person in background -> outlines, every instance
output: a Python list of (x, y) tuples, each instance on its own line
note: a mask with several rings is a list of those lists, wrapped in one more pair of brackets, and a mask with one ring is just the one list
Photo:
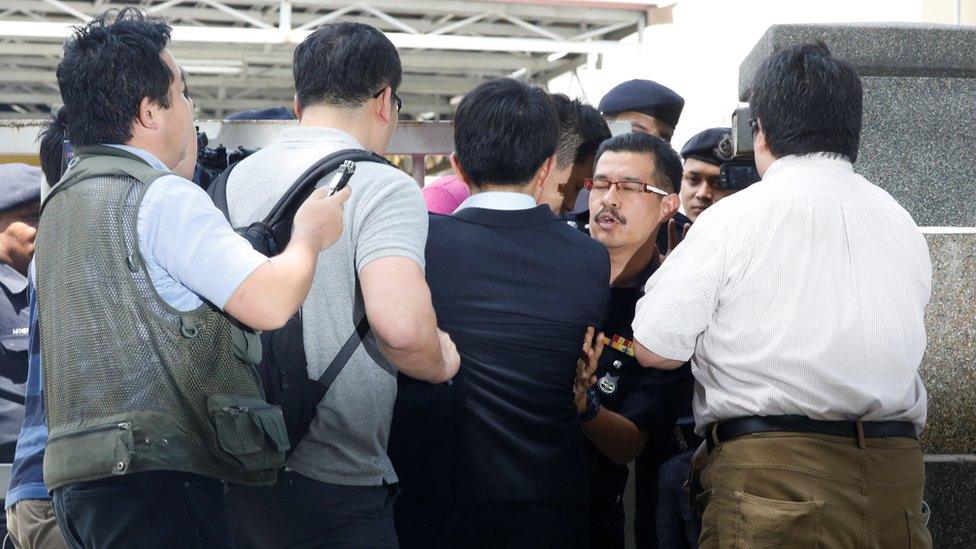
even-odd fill
[[(25, 387), (28, 375), (29, 306), (27, 272), (33, 255), (39, 215), (42, 174), (41, 169), (23, 164), (0, 164), (0, 463), (9, 464), (15, 461), (15, 448), (24, 419)], [(2, 514), (0, 540), (7, 535), (7, 522)]]
[(467, 185), (454, 174), (443, 176), (424, 186), (421, 190), (428, 212), (436, 214), (451, 215), (456, 209), (470, 194)]
[(599, 110), (608, 122), (625, 122), (630, 124), (632, 131), (651, 134), (670, 143), (686, 101), (672, 90), (654, 81), (635, 79), (617, 85), (604, 95), (599, 104)]
[(609, 128), (592, 106), (583, 103), (577, 99), (573, 100), (562, 94), (552, 94), (552, 100), (557, 112), (559, 123), (559, 135), (555, 156), (555, 164), (540, 190), (539, 203), (547, 203), (557, 216), (563, 216), (573, 209), (579, 193), (583, 187), (583, 180), (592, 174), (594, 155), (599, 144), (610, 136)]
[[(608, 249), (611, 264), (609, 301), (601, 328), (606, 344), (595, 372), (584, 372), (577, 400), (587, 444), (591, 493), (590, 513), (592, 548), (624, 548), (625, 524), (623, 496), (628, 476), (628, 464), (648, 449), (658, 455), (673, 446), (673, 427), (678, 414), (691, 399), (693, 379), (689, 368), (663, 372), (642, 368), (634, 357), (631, 326), (635, 305), (642, 295), (644, 285), (660, 264), (660, 254), (654, 242), (659, 230), (676, 212), (679, 200), (674, 191), (681, 176), (681, 161), (665, 141), (644, 133), (628, 133), (616, 136), (604, 142), (597, 153), (595, 173), (586, 183), (590, 191), (590, 235)], [(653, 516), (645, 510), (631, 518), (642, 531), (654, 532)]]
[(726, 189), (722, 187), (720, 179), (720, 167), (728, 159), (722, 149), (724, 142), (731, 143), (731, 128), (710, 128), (695, 135), (682, 147), (681, 154), (684, 159), (683, 174), (680, 189), (682, 208), (690, 221), (694, 222), (703, 211), (720, 200), (734, 193), (739, 189)]
[[(33, 273), (29, 272), (28, 280), (29, 314), (28, 346), (27, 351), (28, 366), (24, 408), (24, 419), (18, 438), (9, 487), (6, 496), (6, 512), (8, 532), (16, 548), (61, 549), (66, 546), (55, 518), (51, 498), (44, 482), (42, 465), (47, 435), (47, 427), (45, 423), (40, 368), (40, 344), (37, 326), (37, 299)], [(56, 185), (61, 176), (63, 167), (63, 145), (65, 134), (66, 109), (62, 108), (54, 112), (40, 136), (40, 160), (43, 173), (49, 187)]]

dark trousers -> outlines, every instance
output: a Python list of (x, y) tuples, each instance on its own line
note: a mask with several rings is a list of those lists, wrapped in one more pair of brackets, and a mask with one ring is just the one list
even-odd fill
[(659, 501), (657, 511), (657, 532), (660, 549), (697, 549), (701, 528), (701, 518), (697, 511), (691, 508), (689, 500), (688, 489), (685, 484), (688, 477), (691, 460), (695, 451), (694, 447), (677, 455), (661, 465), (659, 479)]
[(380, 548), (398, 548), (393, 519), (393, 504), (397, 495), (397, 486), (342, 486), (320, 482), (292, 471), (279, 473), (278, 483), (272, 488), (258, 488), (238, 486), (228, 486), (226, 498), (229, 521), (235, 525), (235, 546), (239, 549), (306, 548), (325, 547), (339, 549)]
[[(658, 549), (658, 537), (656, 529), (657, 517), (657, 508), (659, 497), (659, 476), (661, 465), (680, 451), (677, 441), (673, 434), (669, 432), (661, 437), (649, 440), (645, 449), (635, 461), (635, 510), (633, 521), (636, 545), (637, 549)], [(680, 477), (682, 482), (687, 477)]]
[(585, 549), (589, 543), (588, 522), (584, 506), (572, 507), (526, 503), (430, 504), (398, 505), (396, 520), (398, 533), (402, 549), (528, 549)]
[(153, 471), (70, 484), (54, 490), (53, 497), (54, 512), (67, 545), (74, 549), (90, 548), (96, 549), (169, 547), (211, 549), (232, 547), (222, 501), (222, 485), (220, 481), (198, 475), (164, 471)]

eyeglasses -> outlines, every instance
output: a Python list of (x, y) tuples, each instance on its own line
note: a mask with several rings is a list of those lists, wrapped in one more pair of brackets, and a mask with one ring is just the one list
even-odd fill
[(756, 118), (752, 118), (748, 119), (748, 124), (753, 133), (757, 132), (759, 128), (758, 119)]
[[(392, 91), (392, 97), (396, 103), (397, 109), (398, 114), (402, 108), (402, 101), (395, 91)], [(373, 94), (372, 98), (379, 98), (385, 90), (387, 88), (385, 87), (374, 94)]]
[(601, 195), (607, 192), (611, 186), (616, 186), (618, 191), (626, 194), (649, 193), (667, 196), (671, 194), (663, 189), (641, 181), (626, 180), (614, 181), (602, 178), (584, 178), (584, 188), (596, 194)]

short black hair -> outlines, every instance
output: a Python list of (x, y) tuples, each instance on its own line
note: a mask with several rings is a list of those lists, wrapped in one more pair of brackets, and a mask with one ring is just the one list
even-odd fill
[(552, 94), (552, 98), (559, 121), (559, 135), (555, 155), (557, 168), (562, 169), (581, 161), (593, 155), (601, 142), (611, 136), (608, 125), (596, 109), (583, 103), (578, 99), (571, 100), (565, 94)]
[(825, 44), (818, 42), (788, 47), (775, 52), (763, 62), (752, 83), (749, 99), (752, 115), (758, 119), (771, 153), (776, 157), (824, 152), (842, 155), (854, 162), (857, 158), (862, 122), (863, 93), (860, 78), (849, 64), (833, 57)]
[(559, 134), (559, 119), (551, 97), (542, 89), (511, 78), (497, 78), (478, 85), (461, 100), (454, 117), (454, 130), (455, 150), (462, 168), (472, 185), (479, 187), (487, 184), (519, 187), (527, 184), (545, 161), (555, 153)]
[(587, 104), (580, 104), (580, 114), (578, 122), (579, 127), (579, 131), (583, 139), (577, 154), (576, 162), (580, 162), (589, 158), (594, 157), (600, 145), (606, 140), (611, 138), (612, 134), (606, 121), (597, 108)]
[(66, 137), (67, 110), (63, 107), (52, 112), (50, 118), (39, 136), (39, 150), (40, 164), (46, 180), (50, 186), (55, 185), (60, 179), (62, 175), (63, 153), (63, 145)]
[(63, 103), (71, 115), (67, 121), (68, 132), (74, 145), (79, 146), (98, 144), (120, 144), (131, 140), (133, 121), (138, 117), (141, 101), (147, 98), (164, 108), (170, 108), (169, 88), (175, 76), (161, 56), (170, 38), (171, 29), (165, 22), (148, 17), (134, 7), (120, 10), (109, 10), (97, 16), (80, 28), (65, 42), (63, 58), (57, 67), (57, 79)]
[(603, 142), (597, 151), (594, 161), (594, 165), (598, 164), (600, 157), (607, 152), (629, 152), (650, 155), (654, 162), (654, 171), (652, 175), (656, 184), (669, 191), (676, 192), (679, 187), (683, 172), (682, 164), (678, 154), (673, 149), (668, 142), (658, 137), (640, 132), (631, 132), (617, 135)]
[(293, 71), (298, 102), (303, 108), (310, 105), (323, 104), (335, 107), (352, 108), (361, 105), (379, 91), (388, 86), (395, 92), (401, 83), (402, 75), (401, 61), (395, 46), (381, 31), (369, 25), (351, 22), (337, 22), (320, 27), (301, 42), (294, 51)]

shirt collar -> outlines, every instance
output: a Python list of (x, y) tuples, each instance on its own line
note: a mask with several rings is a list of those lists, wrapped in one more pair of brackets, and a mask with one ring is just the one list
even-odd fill
[(826, 153), (821, 152), (801, 155), (788, 155), (775, 160), (764, 173), (763, 179), (767, 179), (772, 175), (781, 171), (795, 169), (834, 172), (853, 172), (853, 166), (850, 160), (843, 156), (835, 153)]
[(466, 208), (479, 208), (505, 211), (534, 209), (537, 205), (534, 198), (528, 195), (516, 192), (494, 191), (488, 191), (471, 195), (466, 199), (456, 208), (455, 213)]
[(355, 138), (350, 134), (340, 129), (328, 127), (302, 126), (294, 126), (283, 129), (279, 135), (278, 141), (307, 142), (311, 141), (326, 140), (334, 141), (350, 148), (361, 149), (366, 148)]
[(0, 283), (8, 289), (12, 294), (19, 294), (26, 290), (28, 282), (27, 278), (21, 274), (12, 267), (6, 264), (0, 262)]
[(169, 171), (169, 168), (161, 161), (151, 153), (143, 149), (126, 145), (114, 144), (108, 144), (108, 146), (120, 149), (126, 151), (139, 157), (152, 167), (156, 169)]

